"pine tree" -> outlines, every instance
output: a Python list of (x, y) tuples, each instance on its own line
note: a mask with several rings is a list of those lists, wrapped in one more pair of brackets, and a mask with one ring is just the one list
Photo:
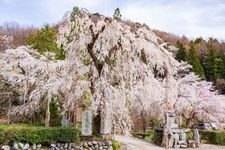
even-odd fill
[(79, 12), (79, 10), (80, 12), (79, 7), (75, 6), (72, 11), (70, 15), (70, 20), (71, 22), (75, 21), (75, 17)]
[(187, 56), (186, 51), (186, 50), (182, 43), (179, 41), (177, 41), (177, 43), (178, 51), (176, 55), (176, 59), (180, 62), (181, 61), (186, 61), (187, 57), (186, 54)]
[(44, 54), (46, 52), (50, 52), (55, 53), (55, 58), (58, 59), (65, 59), (65, 53), (63, 47), (58, 47), (57, 43), (56, 42), (57, 38), (57, 34), (55, 30), (48, 25), (45, 25), (44, 27), (37, 31), (37, 34), (30, 36), (27, 41), (27, 44), (32, 46), (34, 49), (38, 49), (37, 50), (40, 54)]
[(121, 16), (120, 9), (118, 8), (116, 8), (114, 12), (113, 18), (119, 20), (121, 20), (122, 14)]
[(198, 75), (203, 78), (204, 76), (204, 71), (202, 66), (200, 62), (198, 54), (193, 44), (192, 43), (191, 48), (189, 52), (188, 61), (192, 66), (192, 71), (196, 73)]
[(218, 74), (220, 75), (218, 75), (220, 79), (225, 79), (225, 55), (224, 54), (220, 54), (218, 57)]
[(217, 78), (218, 80), (218, 62), (216, 54), (216, 51), (212, 48), (210, 48), (209, 53), (208, 59), (209, 65), (210, 80), (212, 81), (216, 81)]

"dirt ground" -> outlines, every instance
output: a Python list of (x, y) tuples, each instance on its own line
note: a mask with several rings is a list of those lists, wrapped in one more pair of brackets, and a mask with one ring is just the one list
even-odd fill
[[(119, 141), (121, 144), (121, 150), (165, 150), (165, 148), (160, 147), (152, 143), (148, 142), (144, 140), (139, 139), (132, 137), (126, 136), (122, 136), (116, 135), (115, 138), (115, 140)], [(201, 144), (199, 148), (188, 148), (188, 150), (225, 150), (225, 146), (221, 146), (208, 144)], [(171, 150), (175, 148), (170, 148)]]

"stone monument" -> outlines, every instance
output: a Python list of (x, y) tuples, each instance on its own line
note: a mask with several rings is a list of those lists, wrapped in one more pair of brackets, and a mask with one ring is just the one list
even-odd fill
[(200, 145), (200, 136), (198, 130), (199, 129), (194, 129), (193, 132), (193, 137), (196, 148), (197, 147), (201, 146)]
[(175, 114), (171, 112), (169, 114), (168, 123), (169, 129), (171, 129), (178, 128), (178, 124), (175, 123)]
[(112, 117), (110, 109), (111, 107), (109, 103), (105, 103), (104, 113), (101, 114), (101, 119), (100, 134), (103, 135), (109, 135), (111, 134), (112, 124)]
[(61, 122), (62, 127), (67, 127), (68, 125), (68, 121), (65, 115), (63, 115)]
[(81, 131), (82, 136), (91, 136), (92, 134), (92, 112), (89, 110), (84, 110), (82, 113), (82, 133)]

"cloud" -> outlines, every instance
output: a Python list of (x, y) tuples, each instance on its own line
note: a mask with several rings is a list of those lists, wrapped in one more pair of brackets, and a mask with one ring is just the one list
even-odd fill
[(130, 20), (148, 24), (152, 28), (154, 28), (173, 33), (180, 35), (186, 34), (189, 37), (196, 37), (200, 36), (207, 37), (211, 36), (225, 39), (225, 1), (221, 0), (174, 0), (159, 0), (155, 1), (151, 0), (91, 0), (31, 0), (33, 1), (25, 0), (0, 0), (0, 23), (8, 21), (16, 21), (21, 24), (33, 24), (40, 27), (44, 23), (57, 23), (63, 16), (66, 11), (70, 11), (75, 6), (77, 6), (88, 9), (92, 13), (98, 12), (104, 15), (112, 16), (114, 10), (118, 7), (121, 9), (122, 17)]
[(43, 8), (42, 8), (45, 12), (47, 16), (50, 20), (59, 21), (63, 16), (65, 12), (70, 11), (71, 11), (74, 6), (78, 6), (82, 8), (86, 8), (92, 12), (104, 10), (100, 7), (104, 6), (104, 5), (106, 1), (104, 0), (96, 0), (98, 1), (92, 0), (66, 0), (66, 3), (65, 0), (41, 0), (38, 2), (40, 2)]
[(1, 3), (9, 5), (13, 4), (13, 0), (2, 0), (0, 3), (1, 5)]
[(147, 23), (151, 27), (170, 32), (180, 35), (186, 34), (190, 37), (196, 37), (200, 36), (207, 37), (211, 36), (221, 38), (225, 38), (225, 8), (223, 2), (217, 1), (215, 0), (214, 3), (210, 0), (201, 1), (201, 0), (197, 2), (188, 0), (179, 1), (175, 0), (168, 3), (167, 1), (155, 2), (151, 2), (145, 3), (141, 2), (137, 2), (130, 3), (123, 7), (122, 6), (123, 16), (139, 22), (143, 22)]

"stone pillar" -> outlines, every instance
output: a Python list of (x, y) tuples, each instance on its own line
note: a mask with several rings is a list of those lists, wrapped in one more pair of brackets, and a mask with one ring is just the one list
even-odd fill
[(110, 104), (106, 102), (105, 105), (105, 107), (103, 113), (101, 115), (101, 123), (100, 130), (100, 134), (105, 135), (109, 135), (111, 134), (112, 126), (112, 119), (111, 110), (111, 106)]
[(181, 141), (187, 141), (186, 133), (185, 132), (181, 132)]
[(89, 110), (84, 110), (82, 113), (82, 133), (81, 131), (82, 136), (91, 136), (92, 134), (92, 112)]
[(174, 143), (174, 134), (172, 132), (168, 135), (170, 135), (169, 138), (169, 148), (172, 148)]
[(197, 147), (201, 146), (200, 145), (200, 138), (199, 134), (198, 129), (194, 129), (193, 132), (193, 137), (196, 148)]
[(174, 135), (174, 147), (177, 148), (178, 148), (178, 145), (177, 147), (179, 139), (179, 136), (176, 132)]

